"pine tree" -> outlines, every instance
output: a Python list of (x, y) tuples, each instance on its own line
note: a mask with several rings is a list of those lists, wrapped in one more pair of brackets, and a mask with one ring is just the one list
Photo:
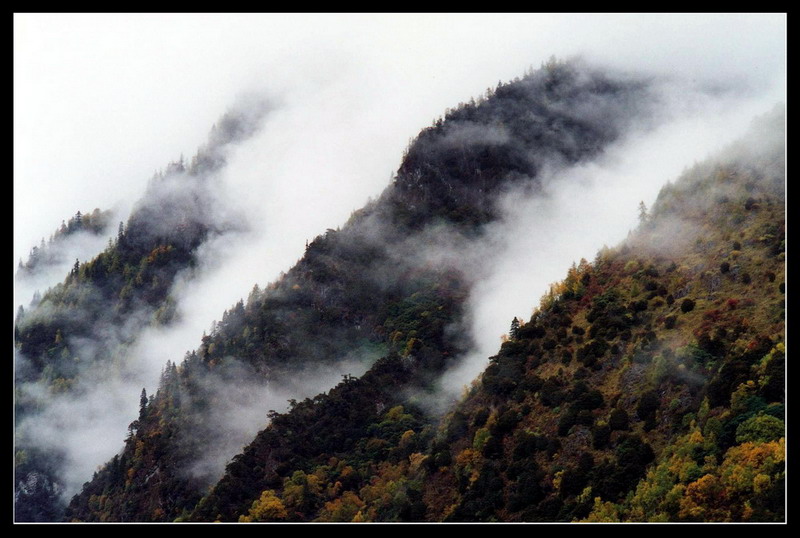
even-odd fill
[(510, 339), (515, 340), (518, 338), (519, 333), (520, 323), (518, 319), (514, 317), (511, 323), (509, 334)]
[(145, 388), (143, 388), (141, 392), (140, 399), (140, 404), (139, 421), (143, 420), (146, 410), (148, 399)]
[(640, 224), (645, 224), (649, 219), (649, 217), (647, 207), (643, 201), (640, 201), (639, 208), (639, 215), (638, 217)]

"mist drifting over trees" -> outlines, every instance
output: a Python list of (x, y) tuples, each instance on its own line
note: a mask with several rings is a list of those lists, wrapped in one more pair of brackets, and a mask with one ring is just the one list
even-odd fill
[[(354, 88), (341, 73), (366, 69), (341, 61), (310, 73), (273, 68), (274, 78), (237, 97), (220, 118), (208, 118), (196, 151), (168, 157), (137, 195), (66, 223), (18, 264), (15, 331), (16, 521), (365, 521), (782, 520), (783, 359), (784, 227), (783, 123), (780, 77), (732, 76), (725, 63), (692, 79), (685, 71), (640, 67), (629, 54), (612, 61), (585, 52), (582, 58), (550, 59), (474, 89), (457, 75), (460, 96), (443, 103), (434, 82), (423, 84), (442, 105), (398, 138), (396, 120), (407, 104), (388, 114), (382, 107), (398, 95), (416, 103), (416, 86), (398, 94), (377, 92), (396, 77), (361, 78)], [(758, 483), (728, 484), (726, 476), (758, 453)], [(676, 476), (664, 470), (687, 449), (701, 455)], [(642, 499), (665, 484), (677, 492), (654, 509)], [(714, 488), (726, 488), (718, 506), (704, 505), (699, 499)], [(53, 259), (52, 270), (27, 289), (23, 282)], [(760, 114), (775, 107), (751, 129), (749, 139), (732, 144)], [(40, 22), (19, 19), (19, 40)], [(99, 238), (82, 250), (75, 237)]]

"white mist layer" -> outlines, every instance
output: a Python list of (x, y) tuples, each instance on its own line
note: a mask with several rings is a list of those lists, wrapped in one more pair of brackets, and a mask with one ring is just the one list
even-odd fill
[[(377, 157), (393, 152), (380, 177), (386, 177), (397, 163), (406, 140), (444, 111), (522, 73), (530, 66), (537, 67), (552, 55), (562, 58), (584, 53), (590, 62), (639, 72), (676, 73), (705, 82), (736, 78), (756, 86), (786, 71), (786, 14), (287, 14), (91, 14), (14, 14), (14, 220), (15, 262), (52, 229), (51, 217), (61, 220), (82, 207), (110, 208), (117, 202), (138, 199), (152, 173), (183, 153), (188, 157), (204, 139), (209, 127), (242, 89), (267, 87), (301, 101), (322, 86), (335, 82), (327, 105), (348, 123), (355, 113), (364, 112), (363, 120), (383, 127), (369, 145)], [(330, 148), (359, 133), (358, 121), (344, 137), (330, 139)], [(323, 132), (313, 120), (306, 130)]]
[(665, 92), (668, 114), (674, 114), (672, 120), (650, 132), (634, 132), (612, 147), (600, 158), (586, 164), (553, 172), (544, 178), (545, 196), (521, 197), (513, 193), (505, 199), (503, 221), (491, 227), (490, 242), (501, 246), (493, 255), (488, 276), (477, 283), (468, 301), (472, 336), (477, 345), (441, 377), (442, 401), (435, 405), (440, 411), (458, 399), (488, 364), (488, 358), (498, 352), (502, 336), (508, 332), (512, 318), (528, 320), (551, 285), (564, 279), (570, 266), (584, 258), (591, 262), (600, 248), (619, 244), (637, 225), (640, 201), (650, 208), (664, 184), (675, 179), (687, 168), (710, 157), (744, 134), (755, 117), (774, 107), (773, 91), (758, 99), (728, 97), (714, 98), (676, 86)]
[(38, 414), (16, 424), (18, 434), (26, 436), (31, 444), (42, 450), (55, 454), (63, 453), (65, 458), (60, 467), (60, 478), (64, 481), (62, 494), (65, 501), (78, 492), (83, 483), (91, 479), (93, 471), (121, 451), (129, 423), (136, 418), (138, 403), (131, 397), (129, 381), (121, 378), (103, 376), (99, 378), (84, 379), (80, 385), (88, 390), (77, 398), (74, 394), (52, 394), (40, 385), (27, 384), (20, 389), (24, 392), (36, 396), (47, 402)]
[(107, 247), (109, 239), (117, 235), (117, 227), (113, 224), (117, 217), (113, 215), (109, 219), (110, 223), (105, 233), (98, 235), (86, 232), (78, 232), (62, 238), (56, 243), (52, 243), (47, 246), (48, 252), (54, 254), (60, 260), (56, 263), (44, 263), (37, 265), (35, 271), (21, 275), (16, 273), (14, 284), (14, 303), (15, 313), (20, 304), (27, 310), (36, 291), (44, 295), (46, 290), (64, 281), (65, 277), (73, 267), (76, 259), (82, 263), (92, 259)]
[[(51, 399), (43, 393), (44, 412), (19, 427), (42, 449), (67, 451), (65, 499), (77, 492), (94, 470), (118, 453), (129, 426), (138, 414), (140, 392), (155, 393), (166, 361), (180, 363), (186, 352), (197, 349), (204, 331), (240, 298), (246, 298), (255, 284), (270, 284), (302, 257), (306, 242), (342, 222), (371, 195), (378, 195), (388, 183), (391, 159), (396, 161), (405, 140), (398, 137), (381, 151), (371, 151), (370, 142), (382, 140), (385, 126), (374, 121), (369, 108), (347, 112), (327, 106), (344, 89), (338, 84), (300, 92), (302, 98), (285, 99), (265, 117), (261, 130), (253, 137), (228, 149), (225, 166), (208, 180), (215, 200), (209, 215), (198, 216), (210, 223), (233, 222), (239, 229), (210, 237), (197, 251), (197, 266), (178, 275), (170, 294), (176, 305), (177, 321), (167, 326), (146, 325), (125, 353), (125, 373), (110, 373), (85, 386), (83, 394), (70, 400), (58, 397)], [(222, 473), (225, 464), (267, 423), (266, 410), (286, 411), (288, 400), (313, 396), (337, 385), (345, 374), (361, 376), (378, 356), (343, 358), (339, 363), (299, 373), (291, 386), (267, 386), (257, 383), (238, 386), (234, 395), (229, 387), (215, 387), (232, 404), (216, 408), (208, 420), (216, 422), (226, 434), (226, 442), (207, 453), (193, 471), (210, 475)]]

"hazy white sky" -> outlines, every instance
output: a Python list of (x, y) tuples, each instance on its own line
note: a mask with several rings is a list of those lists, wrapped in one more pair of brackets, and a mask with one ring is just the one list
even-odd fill
[[(286, 126), (302, 132), (288, 134), (295, 145), (291, 157), (306, 161), (272, 167), (287, 171), (301, 165), (303, 172), (338, 177), (336, 192), (302, 193), (304, 199), (318, 195), (341, 204), (322, 218), (331, 227), (385, 186), (409, 138), (448, 108), (555, 56), (564, 57), (579, 53), (622, 67), (674, 73), (710, 80), (738, 78), (760, 91), (785, 73), (786, 15), (709, 15), (407, 14), (16, 14), (14, 18), (14, 141), (15, 261), (26, 255), (31, 246), (76, 212), (127, 204), (136, 198), (153, 172), (183, 154), (192, 155), (218, 117), (240, 92), (256, 89), (268, 92), (285, 105), (302, 109), (305, 100), (326, 108), (320, 124), (311, 113), (304, 123)], [(280, 155), (263, 155), (263, 159), (281, 159)]]

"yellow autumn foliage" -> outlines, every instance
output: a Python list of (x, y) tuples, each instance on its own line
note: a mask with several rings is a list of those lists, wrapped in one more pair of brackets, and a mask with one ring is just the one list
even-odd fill
[(285, 520), (288, 515), (285, 507), (280, 498), (276, 495), (274, 490), (264, 490), (258, 500), (254, 501), (247, 515), (240, 516), (239, 522), (259, 522)]

